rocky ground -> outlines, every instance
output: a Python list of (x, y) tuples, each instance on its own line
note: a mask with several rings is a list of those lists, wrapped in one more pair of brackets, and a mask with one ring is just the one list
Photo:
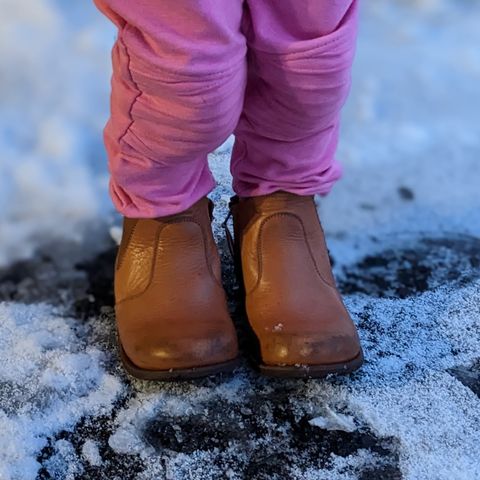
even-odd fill
[[(378, 251), (365, 256), (338, 274), (339, 283), (360, 330), (367, 357), (366, 368), (350, 377), (321, 380), (284, 381), (261, 378), (246, 361), (236, 373), (194, 382), (157, 385), (135, 380), (122, 371), (116, 354), (112, 288), (113, 244), (89, 259), (77, 244), (57, 244), (3, 270), (0, 277), (2, 305), (0, 315), (7, 334), (1, 345), (16, 340), (20, 358), (9, 359), (2, 351), (2, 364), (14, 363), (13, 371), (23, 374), (22, 381), (3, 381), (0, 400), (5, 416), (17, 422), (8, 443), (16, 453), (7, 458), (13, 472), (26, 472), (33, 459), (25, 455), (34, 452), (38, 478), (132, 479), (141, 478), (324, 479), (479, 478), (477, 449), (479, 426), (480, 367), (478, 349), (480, 239), (468, 235), (455, 234), (417, 238), (407, 237), (393, 247), (381, 245)], [(236, 293), (231, 260), (224, 254), (224, 274), (232, 313), (240, 331), (244, 314)], [(0, 478), (22, 478), (17, 474)]]

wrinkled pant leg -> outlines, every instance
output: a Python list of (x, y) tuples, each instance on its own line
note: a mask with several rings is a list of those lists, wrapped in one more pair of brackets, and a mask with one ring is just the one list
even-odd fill
[(241, 30), (242, 0), (95, 0), (96, 5), (118, 26), (118, 37), (112, 52), (113, 67), (111, 105), (111, 115), (104, 132), (110, 172), (110, 193), (117, 211), (128, 217), (156, 217), (182, 212), (212, 190), (215, 184), (207, 162), (207, 155), (222, 143), (235, 128), (242, 108), (246, 77), (246, 42)]
[(241, 196), (255, 196), (283, 190), (302, 195), (326, 194), (341, 174), (341, 168), (335, 157), (339, 131), (340, 111), (349, 93), (351, 70), (355, 48), (357, 28), (357, 0), (283, 0), (275, 3), (270, 0), (247, 0), (249, 15), (244, 20), (244, 32), (247, 38), (249, 50), (248, 77), (244, 108), (237, 128), (231, 167), (234, 191)]

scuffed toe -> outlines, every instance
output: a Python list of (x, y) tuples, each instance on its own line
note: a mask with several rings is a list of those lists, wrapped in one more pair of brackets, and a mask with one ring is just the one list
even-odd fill
[(303, 365), (327, 365), (347, 362), (353, 359), (359, 355), (360, 351), (358, 340), (349, 336), (326, 336), (306, 335), (272, 334), (263, 338), (260, 345), (262, 359), (264, 364), (272, 366)]

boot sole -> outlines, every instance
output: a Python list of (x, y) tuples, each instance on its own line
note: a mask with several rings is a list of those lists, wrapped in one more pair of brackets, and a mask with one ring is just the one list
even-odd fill
[(279, 366), (274, 366), (266, 365), (261, 363), (257, 364), (259, 371), (265, 376), (281, 378), (323, 378), (332, 374), (336, 375), (349, 374), (355, 371), (361, 367), (364, 361), (363, 351), (360, 350), (359, 354), (350, 361), (332, 364), (317, 365)]
[(134, 364), (127, 355), (119, 340), (118, 342), (119, 352), (123, 366), (128, 373), (134, 377), (142, 380), (159, 381), (170, 381), (196, 379), (218, 374), (230, 372), (234, 370), (239, 364), (239, 357), (225, 362), (198, 367), (194, 367), (182, 369), (158, 370), (150, 370), (141, 368)]

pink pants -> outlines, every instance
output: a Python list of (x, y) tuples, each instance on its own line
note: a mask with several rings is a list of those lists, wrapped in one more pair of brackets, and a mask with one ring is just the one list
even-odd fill
[(119, 35), (113, 50), (111, 117), (105, 129), (105, 139), (111, 176), (110, 193), (117, 209), (128, 217), (154, 217), (177, 213), (188, 208), (214, 188), (215, 182), (207, 164), (207, 156), (234, 131), (236, 137), (231, 162), (234, 191), (241, 196), (255, 196), (283, 190), (302, 195), (326, 194), (341, 174), (341, 169), (335, 158), (339, 127), (339, 114), (349, 91), (351, 66), (354, 54), (357, 23), (357, 0), (95, 0), (96, 5), (119, 27)]

